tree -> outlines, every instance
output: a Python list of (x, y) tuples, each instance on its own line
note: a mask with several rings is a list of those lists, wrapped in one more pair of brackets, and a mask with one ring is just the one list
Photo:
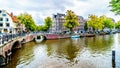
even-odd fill
[(52, 21), (51, 17), (46, 17), (44, 23), (44, 25), (37, 26), (37, 30), (40, 31), (47, 31), (51, 26), (53, 21)]
[(47, 31), (48, 29), (49, 28), (44, 25), (40, 25), (39, 27), (38, 25), (36, 30), (39, 31)]
[(110, 4), (109, 2), (110, 6), (111, 7), (112, 7), (111, 11), (117, 13), (115, 14), (120, 14), (120, 0), (111, 0)]
[(52, 21), (51, 17), (47, 17), (46, 16), (45, 20), (44, 24), (45, 22), (44, 26), (41, 27), (43, 27), (43, 31), (47, 31), (52, 25), (53, 21)]
[(42, 25), (37, 26), (37, 30), (36, 28), (37, 31), (42, 31)]
[(100, 17), (103, 22), (104, 26), (104, 28), (110, 28), (110, 29), (114, 28), (114, 23), (112, 18), (109, 18), (104, 15), (100, 16)]
[(27, 13), (23, 13), (25, 14), (21, 14), (17, 16), (18, 19), (21, 24), (24, 24), (27, 29), (31, 31), (35, 31), (37, 26), (36, 26), (34, 21), (32, 17), (32, 16)]
[(114, 28), (114, 23), (111, 18), (106, 18), (106, 20), (104, 20), (104, 26), (111, 29)]
[(91, 15), (90, 14), (89, 19), (87, 22), (89, 27), (92, 27), (94, 31), (97, 30), (102, 30), (104, 28), (104, 24), (103, 19), (98, 17), (95, 15)]
[(65, 17), (65, 23), (62, 25), (65, 27), (69, 29), (70, 29), (71, 32), (73, 28), (79, 26), (80, 25), (78, 21), (78, 17), (73, 11), (69, 10), (67, 10), (67, 13)]
[(115, 25), (117, 29), (120, 29), (120, 21), (118, 21)]
[(88, 23), (86, 21), (84, 27), (85, 31), (87, 31), (88, 27)]
[(103, 30), (104, 28), (108, 28), (112, 29), (114, 27), (114, 23), (112, 19), (113, 18), (109, 18), (104, 15), (103, 15), (99, 17), (98, 17), (95, 15), (90, 15), (89, 18), (90, 18), (87, 22), (89, 27), (91, 27), (95, 30)]

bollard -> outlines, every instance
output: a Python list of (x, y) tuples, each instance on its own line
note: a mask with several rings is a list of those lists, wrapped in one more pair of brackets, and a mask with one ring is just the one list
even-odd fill
[(113, 50), (112, 53), (112, 67), (115, 68), (116, 64), (115, 66), (115, 50)]

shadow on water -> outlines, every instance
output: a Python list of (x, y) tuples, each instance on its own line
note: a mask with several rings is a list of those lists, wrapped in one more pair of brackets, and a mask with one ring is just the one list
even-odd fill
[(33, 55), (34, 57), (33, 53), (32, 49), (33, 51), (33, 46), (36, 44), (33, 42), (28, 43), (30, 44), (24, 44), (22, 48), (21, 49), (15, 50), (11, 57), (11, 61), (5, 66), (2, 68), (21, 68), (26, 65), (30, 63), (33, 59)]

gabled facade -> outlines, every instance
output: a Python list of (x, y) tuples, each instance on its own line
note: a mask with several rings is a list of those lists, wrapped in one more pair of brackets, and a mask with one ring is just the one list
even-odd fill
[(9, 15), (5, 10), (0, 10), (0, 33), (8, 33), (13, 32), (13, 27), (14, 27), (12, 19)]
[(80, 33), (84, 33), (84, 26), (86, 21), (82, 16), (78, 16), (78, 20), (79, 19), (78, 21), (80, 24), (81, 25), (76, 28), (78, 29), (77, 32)]
[[(54, 14), (53, 17), (53, 22), (51, 30), (51, 32), (52, 32), (56, 33), (54, 32), (59, 33), (66, 31), (68, 31), (68, 29), (64, 27), (63, 28), (63, 24), (65, 21), (64, 16), (65, 18), (65, 14), (57, 13), (58, 14)], [(78, 21), (80, 24), (81, 25), (73, 29), (75, 31), (78, 33), (84, 33), (84, 28), (85, 20), (82, 16), (78, 16), (79, 20)]]
[(66, 21), (64, 20), (65, 14), (58, 13), (56, 13), (58, 14), (54, 14), (53, 17), (52, 32), (54, 32), (59, 33), (65, 31), (66, 29), (67, 28), (63, 27), (63, 23)]
[(0, 33), (6, 33), (4, 34), (10, 33), (14, 34), (18, 33), (19, 27), (20, 29), (19, 23), (16, 17), (12, 15), (14, 14), (12, 13), (10, 14), (5, 11), (7, 10), (0, 10)]

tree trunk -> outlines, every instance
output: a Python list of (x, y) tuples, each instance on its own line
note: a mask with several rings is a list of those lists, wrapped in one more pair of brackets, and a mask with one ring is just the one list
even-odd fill
[(70, 28), (70, 34), (73, 34), (73, 30), (74, 29)]

